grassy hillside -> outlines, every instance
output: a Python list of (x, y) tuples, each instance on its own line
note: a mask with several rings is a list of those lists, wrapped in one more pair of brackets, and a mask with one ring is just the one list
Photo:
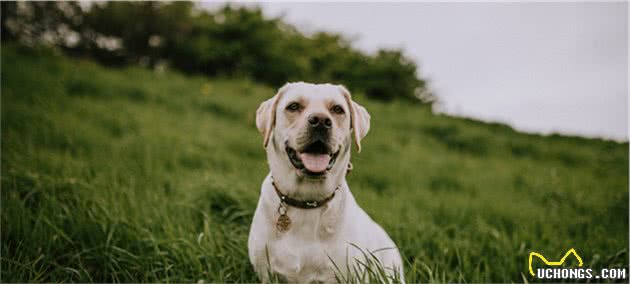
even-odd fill
[[(135, 68), (107, 69), (86, 61), (65, 59), (47, 51), (20, 50), (10, 46), (2, 46), (1, 219), (1, 281), (160, 282), (192, 282), (202, 279), (214, 282), (258, 282), (247, 257), (246, 240), (261, 181), (268, 171), (260, 137), (254, 125), (254, 113), (260, 101), (273, 95), (275, 90), (243, 80), (211, 80)], [(628, 266), (628, 144), (556, 136), (546, 137), (517, 133), (504, 126), (433, 115), (428, 108), (404, 103), (382, 104), (356, 97), (372, 113), (372, 129), (363, 142), (363, 153), (353, 155), (354, 170), (349, 176), (349, 184), (360, 205), (391, 234), (404, 256), (407, 282), (505, 282), (531, 280), (527, 272), (527, 256), (532, 249), (554, 260), (573, 246), (590, 268)]]

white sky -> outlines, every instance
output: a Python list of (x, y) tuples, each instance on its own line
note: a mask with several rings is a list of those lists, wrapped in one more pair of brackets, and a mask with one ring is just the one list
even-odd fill
[(628, 3), (516, 3), (512, 2), (478, 3), (425, 3), (262, 3), (263, 11), (270, 16), (282, 16), (286, 21), (307, 32), (322, 30), (341, 33), (354, 40), (355, 46), (370, 52), (382, 47), (400, 47), (419, 64), (421, 76), (431, 79), (432, 88), (442, 103), (434, 110), (450, 114), (506, 123), (521, 131), (543, 133), (556, 132), (566, 134), (622, 140), (628, 140)]

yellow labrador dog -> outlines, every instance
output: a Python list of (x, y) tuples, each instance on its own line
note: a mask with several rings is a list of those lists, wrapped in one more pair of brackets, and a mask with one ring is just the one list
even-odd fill
[(360, 141), (368, 132), (370, 125), (370, 116), (365, 108), (352, 101), (350, 94), (343, 86), (327, 84), (312, 84), (300, 82), (287, 84), (280, 89), (275, 96), (261, 104), (257, 111), (256, 124), (263, 136), (270, 172), (263, 182), (260, 196), (251, 227), (248, 243), (249, 257), (256, 271), (265, 283), (271, 273), (282, 281), (303, 283), (312, 282), (335, 282), (335, 273), (345, 277), (356, 267), (360, 271), (365, 268), (356, 261), (365, 262), (365, 253), (372, 253), (382, 264), (390, 275), (397, 274), (403, 277), (401, 257), (398, 250), (386, 232), (359, 207), (349, 189), (345, 176), (351, 167), (350, 158), (352, 139), (360, 152)]

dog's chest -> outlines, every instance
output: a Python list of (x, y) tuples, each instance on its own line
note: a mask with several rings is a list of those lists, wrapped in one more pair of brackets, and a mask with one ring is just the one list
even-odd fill
[(281, 280), (292, 282), (296, 281), (303, 282), (330, 282), (334, 280), (334, 267), (328, 257), (337, 258), (330, 254), (338, 251), (331, 242), (314, 240), (305, 241), (305, 239), (290, 234), (282, 237), (273, 242), (270, 248), (270, 258), (271, 270), (278, 275)]

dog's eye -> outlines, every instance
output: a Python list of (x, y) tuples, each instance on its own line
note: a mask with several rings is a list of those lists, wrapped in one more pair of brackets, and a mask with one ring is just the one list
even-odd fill
[(299, 103), (294, 102), (294, 103), (289, 104), (286, 108), (288, 110), (294, 112), (294, 111), (298, 111), (301, 107)]
[(344, 109), (340, 105), (336, 105), (332, 108), (332, 112), (338, 114), (342, 114), (344, 113)]

